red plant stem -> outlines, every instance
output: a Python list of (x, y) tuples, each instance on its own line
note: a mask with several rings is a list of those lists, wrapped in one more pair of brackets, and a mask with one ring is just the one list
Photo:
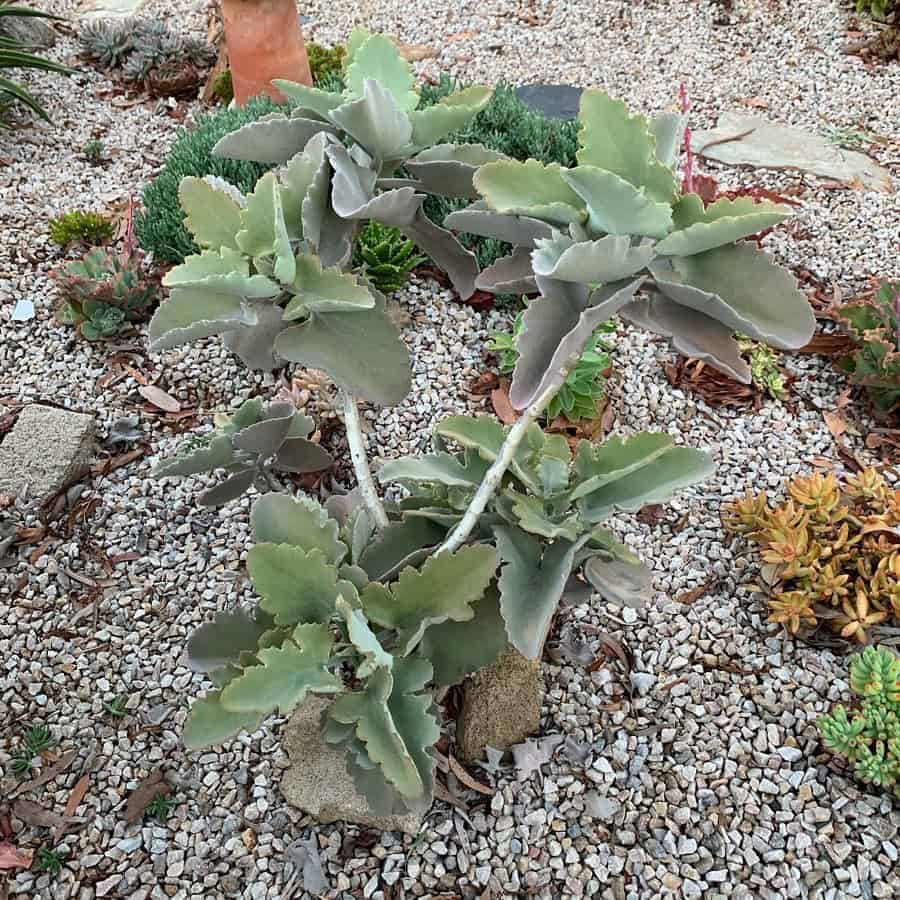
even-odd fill
[(682, 188), (684, 193), (692, 193), (694, 189), (693, 178), (693, 174), (694, 160), (691, 145), (691, 130), (687, 122), (687, 115), (690, 108), (690, 104), (684, 83), (682, 82), (679, 88), (679, 95), (681, 103), (681, 110), (685, 117), (684, 139), (685, 157), (685, 162)]

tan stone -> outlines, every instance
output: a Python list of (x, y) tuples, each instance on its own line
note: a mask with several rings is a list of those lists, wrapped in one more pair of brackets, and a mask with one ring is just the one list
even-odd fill
[(28, 495), (41, 500), (52, 495), (64, 486), (85, 474), (93, 454), (94, 418), (89, 415), (32, 403), (21, 411), (14, 427), (0, 445), (0, 495), (16, 495), (27, 489)]
[(337, 821), (345, 821), (385, 831), (401, 831), (414, 836), (420, 831), (423, 816), (410, 813), (405, 815), (379, 816), (372, 814), (364, 797), (357, 791), (352, 778), (346, 770), (344, 749), (326, 743), (321, 733), (321, 715), (332, 701), (311, 696), (295, 712), (285, 727), (282, 736), (282, 743), (291, 760), (291, 767), (282, 775), (281, 790), (288, 802), (306, 812), (325, 824)]
[(520, 742), (539, 730), (543, 687), (539, 660), (529, 660), (511, 647), (494, 663), (482, 669), (466, 682), (463, 689), (463, 701), (457, 724), (457, 754), (465, 762), (474, 762), (483, 758), (486, 745), (501, 750)]

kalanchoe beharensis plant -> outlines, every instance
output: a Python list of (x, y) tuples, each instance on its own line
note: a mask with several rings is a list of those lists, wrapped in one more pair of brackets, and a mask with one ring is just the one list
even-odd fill
[(346, 432), (359, 488), (347, 499), (331, 498), (325, 510), (313, 501), (272, 494), (258, 500), (252, 513), (257, 544), (248, 555), (248, 571), (262, 600), (254, 618), (230, 613), (200, 630), (190, 644), (193, 665), (210, 674), (219, 689), (194, 705), (185, 739), (192, 747), (220, 741), (242, 729), (252, 729), (272, 710), (288, 714), (310, 694), (337, 695), (325, 719), (325, 737), (347, 748), (349, 767), (374, 810), (417, 809), (430, 801), (433, 764), (430, 748), (439, 735), (429, 686), (450, 684), (494, 659), (509, 642), (531, 658), (538, 658), (569, 576), (580, 570), (608, 599), (635, 604), (649, 591), (648, 574), (601, 524), (613, 510), (635, 510), (709, 474), (706, 454), (675, 446), (667, 435), (646, 434), (596, 447), (584, 442), (573, 457), (563, 437), (546, 437), (535, 423), (562, 387), (597, 325), (632, 300), (643, 279), (628, 268), (644, 243), (613, 235), (614, 259), (603, 271), (590, 268), (591, 286), (538, 274), (544, 298), (530, 303), (513, 384), (527, 412), (508, 430), (489, 418), (454, 417), (439, 425), (434, 454), (388, 463), (380, 477), (410, 489), (401, 504), (385, 507), (378, 495), (365, 454), (355, 396), (379, 404), (399, 403), (410, 389), (410, 361), (380, 294), (349, 267), (356, 228), (370, 218), (397, 229), (446, 270), (463, 297), (475, 290), (474, 259), (454, 239), (423, 216), (425, 192), (472, 196), (476, 167), (498, 161), (480, 148), (426, 147), (473, 116), (490, 92), (472, 88), (420, 112), (409, 67), (386, 39), (358, 32), (351, 41), (343, 95), (278, 84), (301, 108), (248, 125), (219, 142), (219, 153), (285, 164), (264, 176), (246, 198), (218, 180), (186, 179), (180, 190), (189, 228), (204, 251), (168, 273), (172, 292), (149, 326), (154, 349), (218, 333), (251, 367), (271, 369), (287, 361), (323, 370), (343, 389)]
[(330, 454), (310, 438), (315, 430), (315, 423), (310, 417), (300, 414), (290, 402), (273, 402), (265, 406), (260, 398), (246, 400), (232, 416), (220, 414), (215, 417), (215, 431), (201, 438), (192, 437), (183, 444), (175, 456), (158, 464), (153, 473), (155, 477), (185, 476), (224, 470), (225, 478), (220, 483), (201, 494), (197, 501), (203, 506), (219, 506), (237, 498), (254, 486), (263, 492), (282, 489), (277, 473), (305, 474), (319, 472), (329, 468), (333, 461)]
[(811, 309), (792, 276), (746, 238), (787, 218), (789, 207), (745, 198), (719, 200), (706, 208), (698, 194), (680, 192), (674, 168), (683, 127), (680, 114), (664, 114), (649, 122), (598, 90), (586, 90), (581, 98), (578, 165), (573, 168), (507, 160), (482, 165), (473, 181), (481, 200), (445, 219), (447, 227), (513, 243), (515, 251), (481, 273), (475, 286), (498, 293), (540, 291), (541, 297), (529, 304), (519, 342), (523, 357), (514, 374), (510, 397), (515, 409), (528, 409), (552, 382), (558, 382), (561, 363), (574, 357), (597, 324), (615, 315), (665, 337), (684, 355), (699, 358), (746, 384), (752, 375), (734, 336), (735, 331), (780, 349), (794, 349), (808, 342), (816, 325)]
[(842, 705), (838, 705), (829, 713), (819, 718), (817, 725), (825, 745), (829, 750), (846, 756), (859, 779), (865, 783), (880, 787), (900, 798), (900, 659), (890, 650), (884, 647), (870, 647), (850, 660), (850, 682), (852, 690), (860, 698), (858, 707), (849, 711)]
[(840, 316), (843, 323), (850, 331), (858, 346), (856, 350), (841, 362), (841, 368), (848, 373), (851, 382), (864, 388), (876, 413), (886, 416), (894, 412), (900, 403), (900, 282), (882, 281), (871, 298), (848, 302), (841, 307)]
[(492, 418), (454, 416), (437, 427), (434, 454), (392, 461), (380, 471), (383, 482), (399, 482), (411, 490), (381, 530), (354, 494), (331, 497), (323, 509), (315, 500), (269, 493), (255, 503), (252, 514), (256, 542), (248, 555), (248, 571), (261, 600), (255, 614), (223, 613), (194, 633), (188, 649), (193, 669), (208, 673), (218, 689), (193, 704), (184, 738), (189, 747), (202, 747), (256, 727), (274, 709), (287, 716), (311, 694), (335, 695), (322, 723), (326, 740), (346, 747), (348, 769), (373, 810), (380, 814), (427, 807), (431, 801), (434, 759), (430, 751), (440, 732), (431, 690), (453, 684), (497, 658), (509, 642), (530, 658), (538, 658), (570, 576), (580, 570), (603, 597), (620, 604), (639, 605), (650, 592), (650, 575), (601, 523), (615, 510), (636, 510), (708, 475), (711, 464), (704, 453), (674, 446), (667, 434), (643, 434), (597, 447), (582, 441), (573, 460), (566, 441), (530, 424), (490, 502), (464, 545), (449, 547), (447, 532), (458, 528), (480, 487), (507, 444), (507, 432)]
[(185, 178), (180, 187), (180, 200), (187, 214), (186, 225), (202, 251), (168, 273), (163, 283), (172, 290), (150, 324), (151, 349), (158, 350), (217, 333), (250, 368), (270, 370), (292, 363), (322, 370), (344, 391), (343, 409), (354, 468), (368, 509), (380, 527), (387, 521), (366, 462), (355, 398), (382, 405), (398, 404), (410, 389), (410, 364), (407, 350), (385, 308), (385, 299), (364, 277), (350, 270), (354, 239), (360, 226), (372, 219), (396, 228), (446, 270), (463, 296), (472, 294), (478, 267), (472, 254), (423, 214), (422, 205), (428, 192), (473, 196), (472, 179), (478, 164), (502, 156), (476, 146), (429, 145), (473, 117), (490, 98), (490, 89), (469, 88), (419, 112), (412, 69), (388, 39), (357, 31), (349, 52), (344, 95), (279, 82), (279, 87), (301, 106), (290, 116), (275, 113), (240, 129), (220, 140), (215, 152), (225, 156), (284, 164), (279, 170), (266, 173), (247, 197), (220, 179)]

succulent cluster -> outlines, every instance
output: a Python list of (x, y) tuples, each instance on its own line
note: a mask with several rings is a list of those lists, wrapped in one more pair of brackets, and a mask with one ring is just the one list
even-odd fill
[(112, 338), (131, 323), (141, 321), (155, 303), (159, 293), (159, 282), (145, 272), (143, 254), (137, 249), (122, 253), (95, 247), (79, 260), (67, 263), (51, 273), (62, 298), (56, 312), (56, 318), (61, 324), (73, 325), (85, 339), (92, 341)]
[(387, 227), (372, 219), (359, 233), (354, 252), (354, 264), (362, 269), (367, 280), (378, 290), (384, 294), (390, 294), (400, 289), (408, 280), (409, 273), (415, 268), (427, 261), (427, 258), (416, 253), (413, 242), (404, 238), (399, 229)]
[(457, 524), (505, 440), (504, 428), (491, 418), (454, 416), (437, 427), (434, 454), (392, 461), (381, 472), (382, 481), (403, 483), (411, 494), (392, 511), (388, 527), (379, 529), (355, 493), (330, 498), (323, 507), (313, 500), (270, 493), (256, 502), (251, 515), (257, 544), (248, 552), (248, 571), (261, 600), (252, 617), (241, 612), (221, 614), (195, 632), (188, 647), (192, 668), (209, 674), (218, 689), (193, 705), (184, 738), (189, 747), (202, 747), (255, 727), (274, 709), (287, 716), (311, 694), (335, 695), (322, 724), (326, 740), (346, 748), (348, 769), (373, 810), (380, 814), (427, 807), (431, 801), (434, 761), (430, 750), (440, 734), (431, 689), (451, 685), (497, 658), (510, 642), (530, 658), (538, 658), (571, 572), (581, 570), (600, 593), (613, 602), (638, 605), (650, 591), (650, 575), (601, 523), (614, 509), (635, 510), (707, 475), (711, 464), (702, 452), (675, 447), (667, 435), (641, 434), (628, 441), (615, 439), (600, 447), (583, 442), (573, 460), (564, 439), (546, 435), (532, 424), (497, 495), (470, 542), (454, 550), (440, 551), (448, 530)]
[(332, 456), (309, 437), (315, 432), (315, 422), (310, 418), (297, 412), (292, 403), (276, 402), (265, 405), (260, 398), (246, 400), (233, 415), (216, 415), (214, 431), (202, 438), (193, 437), (186, 441), (175, 456), (158, 464), (153, 473), (155, 477), (185, 476), (224, 470), (226, 477), (220, 483), (201, 494), (197, 502), (202, 506), (219, 506), (237, 498), (255, 485), (262, 491), (281, 488), (276, 473), (304, 474), (323, 471), (332, 465)]
[(48, 224), (51, 239), (59, 246), (65, 248), (71, 244), (77, 242), (93, 245), (103, 244), (112, 238), (114, 231), (111, 221), (105, 216), (99, 213), (88, 211), (74, 210), (55, 218), (50, 219)]
[(742, 352), (749, 363), (752, 383), (760, 392), (778, 400), (784, 399), (787, 389), (785, 377), (780, 365), (780, 354), (766, 345), (738, 336), (739, 344)]
[(157, 96), (177, 95), (193, 89), (199, 83), (201, 72), (213, 64), (216, 57), (216, 50), (204, 41), (175, 34), (162, 21), (151, 19), (109, 22), (100, 20), (89, 21), (81, 28), (80, 39), (83, 55), (105, 69), (118, 71), (126, 80), (143, 85)]
[(817, 725), (826, 747), (834, 752), (846, 756), (860, 781), (885, 789), (900, 798), (900, 659), (890, 650), (884, 647), (868, 647), (861, 653), (853, 657), (850, 664), (850, 686), (860, 699), (857, 707), (849, 711), (842, 705), (836, 706), (833, 711), (819, 718)]
[[(549, 403), (546, 412), (546, 419), (551, 422), (562, 416), (572, 423), (585, 419), (595, 419), (598, 414), (598, 403), (605, 394), (605, 381), (612, 364), (610, 354), (611, 347), (606, 343), (606, 336), (615, 331), (615, 325), (611, 322), (604, 322), (595, 330), (559, 391)], [(497, 354), (499, 371), (503, 374), (512, 374), (520, 356), (515, 346), (523, 327), (524, 310), (515, 317), (512, 332), (493, 332), (487, 348)]]
[(768, 583), (776, 585), (769, 599), (770, 621), (783, 625), (790, 633), (806, 635), (824, 621), (843, 638), (866, 644), (881, 624), (891, 619), (900, 621), (900, 491), (891, 489), (877, 470), (867, 469), (840, 482), (833, 474), (793, 478), (788, 487), (789, 499), (772, 509), (764, 492), (754, 496), (751, 492), (726, 508), (724, 523), (731, 532), (743, 534), (760, 545), (762, 562), (768, 567)]
[(841, 367), (847, 372), (852, 383), (863, 387), (877, 413), (885, 416), (895, 412), (900, 404), (900, 282), (883, 281), (871, 297), (844, 304), (840, 310), (841, 319), (857, 343), (857, 350), (841, 362)]

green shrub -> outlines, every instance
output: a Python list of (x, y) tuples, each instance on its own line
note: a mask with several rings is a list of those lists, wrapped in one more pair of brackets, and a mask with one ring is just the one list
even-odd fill
[(213, 94), (225, 104), (230, 104), (234, 97), (233, 77), (230, 69), (227, 69), (216, 77), (213, 84)]
[(344, 59), (346, 55), (346, 47), (342, 45), (337, 45), (333, 47), (327, 47), (311, 41), (306, 46), (309, 63), (314, 84), (321, 87), (324, 80), (341, 73)]
[(144, 211), (135, 216), (135, 232), (142, 247), (154, 254), (155, 259), (178, 263), (199, 250), (183, 225), (184, 214), (178, 201), (178, 187), (183, 177), (213, 175), (223, 178), (243, 192), (250, 192), (262, 174), (269, 169), (270, 165), (213, 157), (211, 150), (222, 136), (278, 108), (269, 98), (256, 98), (240, 109), (221, 109), (200, 118), (195, 128), (180, 132), (160, 174), (143, 191)]
[(55, 243), (64, 248), (76, 241), (81, 241), (85, 243), (95, 245), (104, 243), (113, 237), (114, 230), (112, 224), (104, 215), (95, 212), (76, 210), (64, 214), (49, 221), (50, 236)]
[(858, 12), (867, 13), (873, 18), (883, 22), (888, 20), (888, 14), (892, 12), (900, 13), (900, 6), (892, 0), (857, 0), (856, 8)]

